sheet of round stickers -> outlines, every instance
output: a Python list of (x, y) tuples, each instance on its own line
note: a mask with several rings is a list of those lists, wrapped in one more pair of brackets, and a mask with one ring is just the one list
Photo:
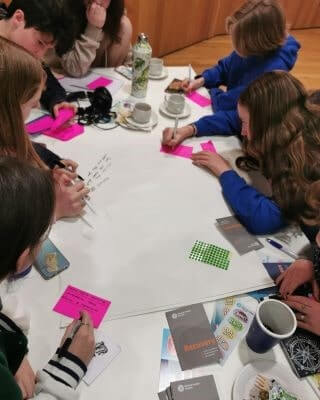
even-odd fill
[(227, 270), (229, 266), (231, 253), (227, 250), (217, 246), (197, 240), (194, 245), (188, 258), (198, 261), (211, 265), (215, 266), (222, 269)]

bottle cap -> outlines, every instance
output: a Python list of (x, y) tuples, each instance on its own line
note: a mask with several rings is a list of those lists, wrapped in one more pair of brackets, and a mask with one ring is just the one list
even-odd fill
[(138, 40), (139, 42), (142, 41), (147, 41), (148, 43), (148, 36), (146, 34), (142, 33), (141, 32), (138, 36)]

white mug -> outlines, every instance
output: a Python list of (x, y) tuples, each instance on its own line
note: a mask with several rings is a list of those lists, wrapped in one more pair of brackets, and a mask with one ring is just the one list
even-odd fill
[(172, 94), (168, 96), (165, 96), (165, 102), (164, 100), (165, 107), (167, 111), (173, 114), (179, 114), (183, 113), (185, 106), (185, 96), (180, 94)]
[(162, 74), (163, 68), (163, 60), (158, 58), (151, 58), (150, 65), (150, 67), (149, 71), (150, 75), (155, 76), (159, 76)]
[(150, 121), (151, 115), (152, 110), (150, 104), (140, 102), (135, 104), (134, 109), (132, 115), (133, 120), (138, 123), (143, 124), (147, 123)]

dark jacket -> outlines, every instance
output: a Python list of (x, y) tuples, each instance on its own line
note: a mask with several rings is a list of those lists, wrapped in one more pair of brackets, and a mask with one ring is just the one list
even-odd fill
[(47, 65), (43, 64), (43, 67), (47, 75), (46, 88), (43, 92), (40, 101), (42, 106), (48, 110), (48, 111), (52, 112), (54, 106), (59, 103), (66, 101), (66, 93), (65, 89), (61, 86), (59, 82), (50, 69)]

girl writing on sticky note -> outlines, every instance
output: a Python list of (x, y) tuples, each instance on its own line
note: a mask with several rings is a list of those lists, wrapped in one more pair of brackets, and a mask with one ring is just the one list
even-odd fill
[[(319, 289), (320, 279), (320, 214), (320, 106), (313, 103), (307, 91), (299, 81), (287, 72), (275, 71), (266, 74), (251, 84), (239, 99), (238, 109), (242, 124), (243, 148), (246, 156), (238, 158), (236, 163), (239, 168), (247, 171), (252, 170), (260, 171), (269, 181), (272, 189), (272, 197), (267, 197), (250, 185), (246, 183), (221, 155), (205, 152), (194, 154), (192, 158), (195, 165), (207, 168), (219, 178), (224, 196), (237, 217), (250, 232), (261, 235), (275, 232), (283, 227), (289, 222), (294, 222), (299, 224), (313, 246), (313, 260), (299, 259), (278, 277), (276, 282), (279, 286), (279, 291), (289, 306), (297, 311), (298, 325), (320, 336), (320, 293)], [(293, 292), (306, 282), (311, 282), (315, 300), (301, 296), (292, 296)]]
[[(28, 117), (32, 108), (36, 107), (39, 101), (46, 82), (45, 75), (41, 63), (21, 47), (3, 38), (0, 38), (0, 150), (0, 154), (14, 156), (21, 160), (24, 160), (40, 168), (47, 168), (44, 162), (40, 159), (33, 146), (25, 130), (24, 122)], [(77, 175), (75, 174), (76, 163), (69, 160), (64, 164), (71, 167), (72, 171), (60, 168), (54, 168), (52, 171), (55, 183), (56, 203), (56, 219), (79, 215), (85, 205), (84, 198), (88, 193), (88, 190), (83, 183), (71, 184)]]
[[(227, 29), (231, 36), (234, 50), (229, 56), (219, 61), (217, 65), (205, 71), (193, 81), (184, 81), (185, 92), (189, 93), (203, 86), (210, 90), (214, 114), (206, 116), (189, 125), (179, 128), (173, 137), (173, 128), (166, 128), (163, 132), (163, 144), (174, 147), (186, 139), (193, 136), (222, 135), (228, 135), (241, 134), (241, 122), (237, 110), (237, 103), (240, 95), (252, 81), (269, 71), (276, 70), (291, 70), (295, 64), (300, 46), (298, 42), (287, 32), (286, 18), (277, 0), (248, 0), (230, 17), (226, 21)], [(226, 90), (220, 89), (221, 85), (226, 86)]]
[[(0, 303), (0, 398), (4, 400), (20, 400), (32, 398), (39, 400), (62, 400), (79, 399), (79, 394), (75, 390), (86, 372), (88, 365), (94, 354), (95, 344), (93, 327), (91, 318), (87, 313), (83, 312), (80, 326), (73, 338), (68, 350), (60, 350), (68, 335), (72, 332), (75, 325), (79, 326), (79, 321), (74, 321), (67, 329), (57, 352), (47, 364), (35, 375), (28, 360), (28, 341), (26, 336), (29, 323), (26, 317), (22, 318), (18, 303), (15, 308), (7, 306), (5, 296)], [(55, 201), (55, 183), (52, 175), (49, 171), (11, 157), (0, 156), (0, 197), (1, 201), (0, 216), (0, 282), (17, 274), (21, 274), (35, 259), (43, 242), (46, 238), (54, 219)], [(37, 338), (50, 337), (51, 333), (43, 321), (43, 331)]]
[(320, 107), (310, 102), (308, 93), (304, 87), (298, 80), (288, 73), (283, 71), (273, 71), (266, 74), (252, 83), (240, 97), (238, 106), (238, 110), (242, 123), (242, 146), (246, 156), (238, 158), (236, 163), (239, 168), (247, 171), (253, 169), (261, 172), (269, 181), (272, 191), (271, 197), (267, 197), (253, 187), (246, 183), (221, 155), (203, 152), (192, 155), (193, 163), (198, 166), (206, 167), (219, 178), (224, 196), (243, 225), (251, 232), (255, 234), (266, 234), (275, 232), (286, 225), (288, 221), (293, 221), (303, 224), (309, 224), (314, 220), (320, 222), (318, 211), (310, 202), (315, 186), (320, 180)]
[(54, 68), (61, 67), (69, 76), (80, 77), (86, 75), (91, 68), (96, 67), (116, 67), (122, 65), (128, 60), (131, 47), (132, 27), (131, 22), (125, 14), (124, 0), (63, 0), (66, 10), (69, 10), (69, 14), (74, 16), (74, 27), (76, 40), (72, 49), (58, 59), (52, 51), (48, 56), (46, 61)]

